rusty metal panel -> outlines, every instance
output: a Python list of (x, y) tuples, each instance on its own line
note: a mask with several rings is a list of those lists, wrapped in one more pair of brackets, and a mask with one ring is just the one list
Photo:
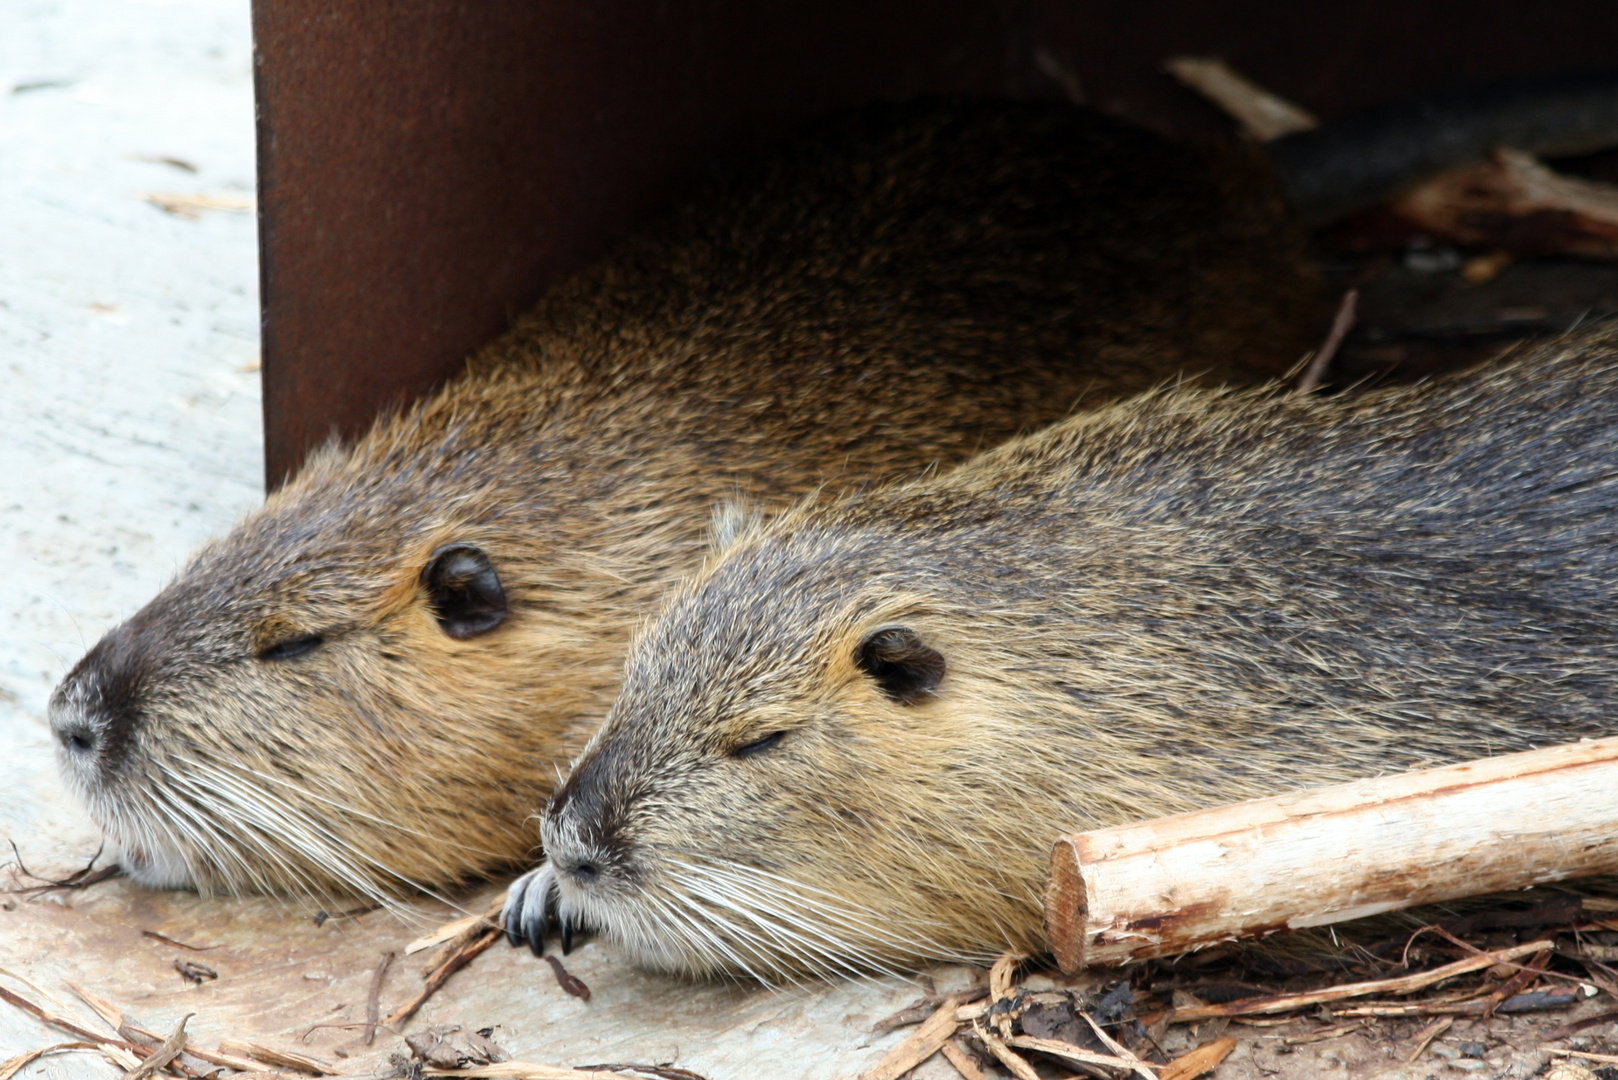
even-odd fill
[(1161, 60), (1176, 53), (1221, 54), (1259, 80), (1329, 119), (1363, 107), (1506, 77), (1618, 64), (1618, 6), (1599, 0), (1533, 6), (1520, 0), (1325, 0), (1321, 2), (1158, 0), (729, 0), (388, 0), (356, 5), (314, 0), (256, 0), (267, 471), (272, 485), (331, 432), (354, 433), (387, 402), (415, 397), (442, 379), (555, 279), (577, 268), (685, 189), (705, 165), (835, 106), (938, 90), (1053, 97), (1068, 93), (1174, 132), (1209, 134), (1224, 130), (1217, 114), (1160, 74)]

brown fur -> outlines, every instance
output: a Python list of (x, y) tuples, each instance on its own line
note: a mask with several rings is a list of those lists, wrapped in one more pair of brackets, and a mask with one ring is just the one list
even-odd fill
[[(52, 705), (66, 771), (141, 881), (203, 888), (386, 892), (449, 883), (519, 862), (534, 843), (529, 820), (611, 702), (629, 633), (668, 583), (699, 565), (712, 504), (738, 494), (774, 504), (819, 488), (912, 474), (1191, 367), (1217, 381), (1255, 379), (1294, 362), (1312, 331), (1314, 285), (1268, 191), (1239, 158), (1210, 158), (1077, 109), (1033, 105), (929, 105), (872, 109), (825, 123), (554, 292), (441, 392), (347, 446), (329, 447), (228, 535), (207, 545), (153, 602), (102, 640), (62, 683)], [(509, 618), (494, 630), (459, 640), (444, 633), (422, 578), (435, 551), (451, 542), (484, 551), (509, 600)]]
[(743, 532), (675, 596), (629, 651), (622, 694), (542, 821), (549, 863), (512, 887), (507, 925), (515, 935), (542, 940), (550, 915), (603, 929), (646, 965), (696, 973), (835, 973), (1042, 948), (1040, 895), (1050, 843), (1058, 834), (1324, 783), (1612, 733), (1618, 697), (1618, 542), (1618, 331), (1603, 329), (1484, 373), (1348, 398), (1294, 400), (1283, 393), (1183, 389), (1142, 396), (999, 447), (943, 476), (800, 508)]

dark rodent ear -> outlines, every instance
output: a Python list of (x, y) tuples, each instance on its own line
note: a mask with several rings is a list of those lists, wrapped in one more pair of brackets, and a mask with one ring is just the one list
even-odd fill
[(439, 624), (446, 634), (457, 639), (467, 639), (493, 630), (505, 620), (508, 612), (507, 600), (499, 578), (484, 552), (477, 547), (465, 544), (452, 544), (437, 548), (421, 575)]
[(942, 680), (946, 668), (944, 656), (936, 650), (926, 645), (912, 629), (900, 626), (888, 626), (871, 631), (854, 650), (854, 662), (875, 680), (885, 695), (900, 704), (913, 705), (929, 696)]

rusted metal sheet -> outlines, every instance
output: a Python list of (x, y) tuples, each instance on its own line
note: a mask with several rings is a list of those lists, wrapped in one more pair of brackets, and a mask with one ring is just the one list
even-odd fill
[(1163, 58), (1182, 53), (1223, 55), (1258, 81), (1329, 119), (1367, 106), (1508, 76), (1607, 66), (1618, 60), (1618, 7), (1595, 0), (1550, 5), (1454, 0), (1297, 3), (1257, 0), (1230, 3), (1001, 0), (798, 0), (789, 4), (708, 0), (601, 0), (587, 4), (514, 0), (408, 0), (340, 5), (317, 0), (257, 0), (258, 73), (267, 472), (272, 485), (331, 432), (353, 434), (388, 402), (415, 397), (442, 379), (554, 280), (583, 264), (685, 189), (706, 164), (837, 105), (937, 91), (1074, 97), (1180, 132), (1218, 132), (1223, 121), (1159, 71)]

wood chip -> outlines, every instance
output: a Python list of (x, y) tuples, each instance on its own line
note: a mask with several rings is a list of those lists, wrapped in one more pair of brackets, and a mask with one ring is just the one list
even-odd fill
[(1164, 64), (1165, 69), (1183, 83), (1211, 100), (1237, 122), (1245, 134), (1256, 141), (1267, 142), (1289, 134), (1310, 130), (1319, 126), (1319, 121), (1307, 111), (1265, 89), (1234, 70), (1225, 61), (1215, 58), (1173, 57)]
[(1078, 1013), (1089, 1025), (1100, 1041), (1118, 1057), (1133, 1064), (1134, 1069), (1148, 1080), (1152, 1080), (1152, 1074), (1134, 1053), (1108, 1035), (1099, 1022), (1087, 1012)]
[(461, 935), (486, 920), (487, 915), (474, 914), (459, 918), (444, 924), (427, 934), (412, 941), (403, 948), (404, 955), (411, 955), (447, 942)]
[(970, 1054), (963, 1049), (956, 1040), (952, 1039), (945, 1042), (941, 1048), (941, 1053), (965, 1080), (990, 1080)]
[(1040, 1080), (1038, 1074), (1026, 1060), (1012, 1050), (994, 1034), (978, 1023), (974, 1023), (973, 1033), (1006, 1068), (1019, 1080)]
[(1541, 940), (1467, 958), (1423, 972), (1400, 977), (1340, 985), (1308, 993), (1242, 999), (1224, 1004), (1210, 1005), (1175, 1011), (1174, 1022), (1187, 1022), (1218, 1017), (1275, 1013), (1307, 1008), (1320, 1004), (1379, 993), (1402, 995), (1478, 970), (1555, 947), (1553, 942)]
[(1413, 1064), (1434, 1040), (1448, 1030), (1453, 1024), (1453, 1017), (1445, 1017), (1431, 1023), (1418, 1034), (1416, 1045), (1412, 1051), (1406, 1058), (1407, 1064)]
[(194, 1013), (181, 1018), (168, 1038), (126, 1075), (125, 1080), (142, 1080), (165, 1068), (178, 1057), (185, 1045), (185, 1025)]
[(1551, 1055), (1574, 1057), (1584, 1060), (1594, 1061), (1605, 1064), (1618, 1064), (1618, 1055), (1604, 1054), (1558, 1048), (1546, 1047), (1542, 1046), (1541, 1050)]
[(949, 997), (913, 1032), (893, 1048), (875, 1065), (860, 1074), (859, 1080), (894, 1080), (937, 1053), (956, 1032), (959, 1025), (956, 1017), (957, 1001)]
[(559, 987), (568, 994), (588, 1002), (591, 997), (590, 988), (580, 979), (568, 972), (559, 958), (548, 954), (543, 957), (548, 963), (552, 970)]
[(1058, 1040), (1019, 1035), (1006, 1040), (1007, 1045), (1015, 1048), (1031, 1050), (1060, 1057), (1080, 1063), (1130, 1070), (1142, 1076), (1147, 1080), (1157, 1080), (1157, 1074), (1132, 1054), (1127, 1057), (1099, 1053)]
[(246, 1040), (223, 1040), (219, 1043), (221, 1052), (247, 1058), (280, 1068), (287, 1068), (315, 1075), (340, 1075), (339, 1070), (334, 1066), (309, 1056), (282, 1050)]
[(452, 951), (440, 965), (428, 975), (422, 989), (417, 995), (390, 1014), (384, 1022), (386, 1026), (396, 1028), (416, 1012), (446, 982), (449, 977), (495, 943), (503, 932), (496, 928), (487, 928), (465, 943)]
[(601, 1069), (579, 1069), (520, 1062), (505, 1062), (464, 1069), (449, 1069), (431, 1068), (423, 1070), (421, 1075), (435, 1077), (473, 1078), (473, 1080), (601, 1080), (610, 1073)]
[(0, 1063), (0, 1080), (10, 1080), (23, 1068), (47, 1054), (76, 1049), (85, 1049), (96, 1050), (100, 1047), (95, 1043), (79, 1041), (56, 1044), (21, 1053)]
[[(115, 1006), (70, 980), (61, 980), (108, 1024), (116, 1029), (122, 1037), (132, 1043), (144, 1040), (154, 1045), (162, 1042), (162, 1036), (128, 1019)], [(188, 1041), (183, 1048), (184, 1053), (215, 1065), (220, 1065), (240, 1071), (270, 1071), (269, 1067), (246, 1058), (205, 1050)]]
[(137, 196), (169, 214), (190, 219), (200, 218), (204, 213), (212, 211), (236, 213), (250, 213), (256, 209), (256, 201), (253, 196), (240, 195), (178, 194), (170, 193), (150, 193)]
[(1159, 1080), (1192, 1080), (1212, 1070), (1230, 1054), (1235, 1047), (1236, 1039), (1227, 1036), (1205, 1044), (1163, 1066), (1158, 1074)]
[(373, 1044), (380, 1015), (380, 993), (386, 973), (396, 958), (396, 954), (392, 951), (383, 953), (373, 976), (368, 993), (367, 1004), (367, 1017), (363, 1037), (363, 1043), (368, 1046)]

